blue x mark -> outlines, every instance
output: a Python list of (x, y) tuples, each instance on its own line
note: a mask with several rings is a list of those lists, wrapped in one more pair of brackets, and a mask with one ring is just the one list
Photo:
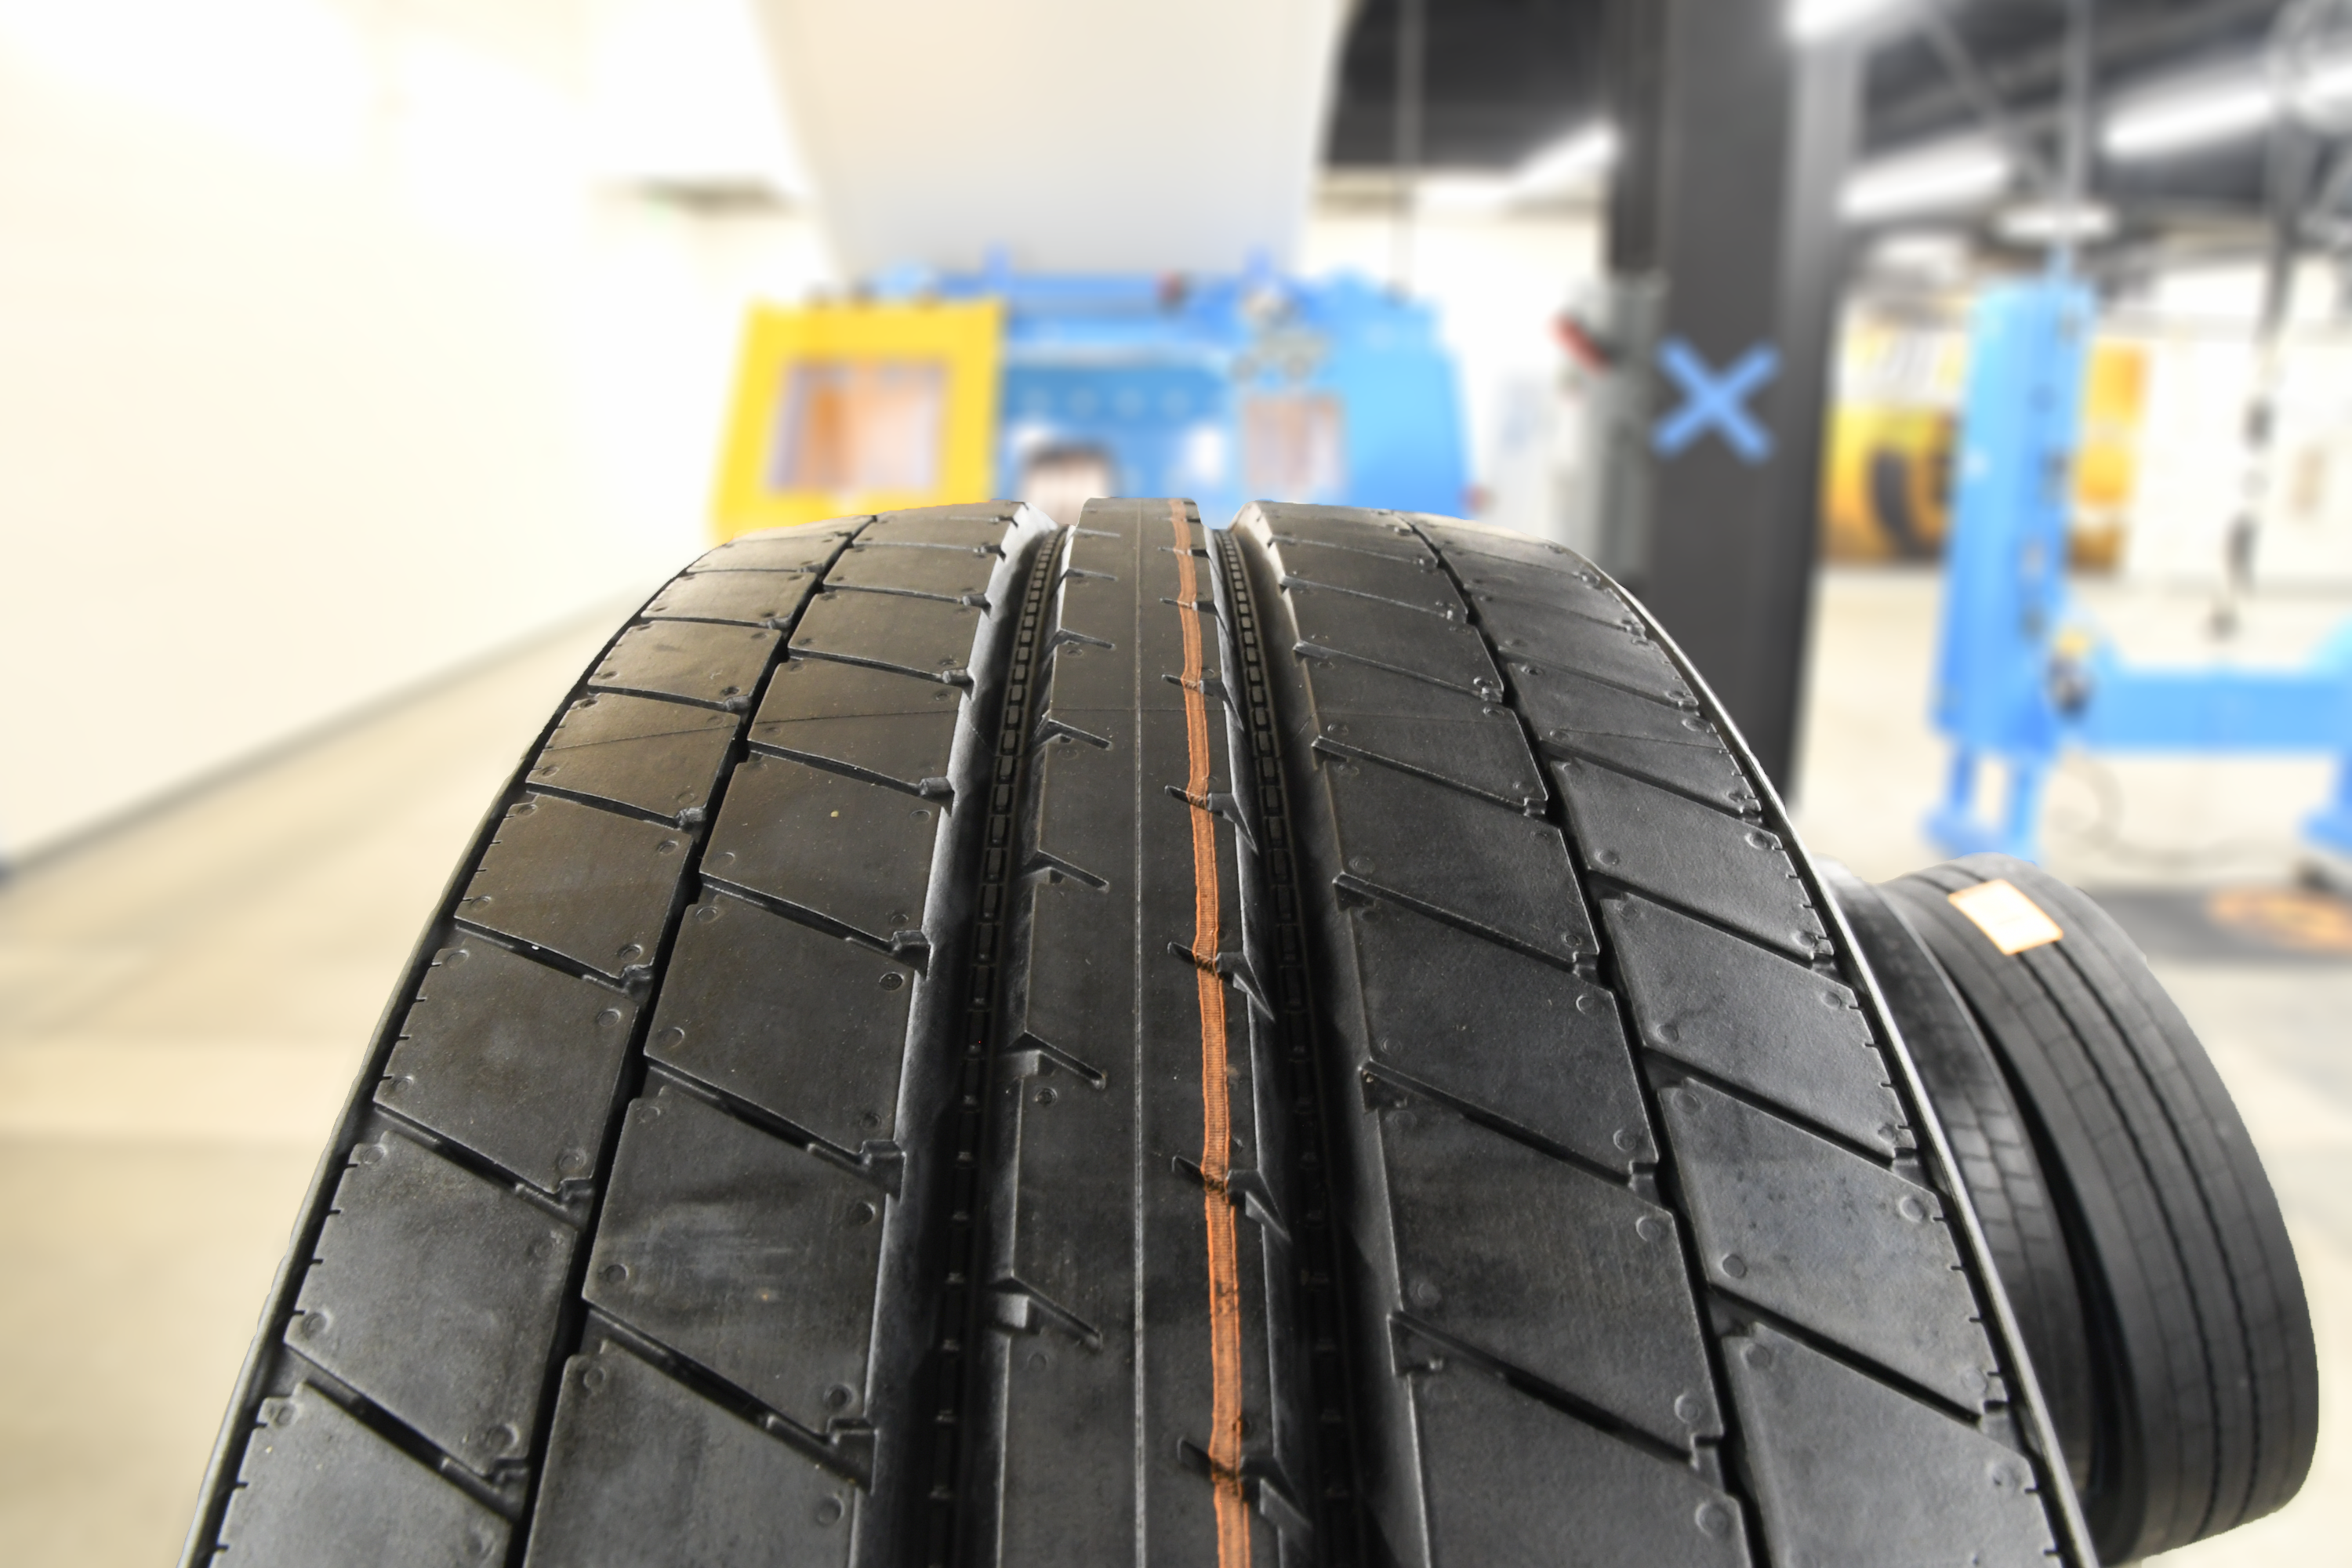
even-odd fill
[(1684, 402), (1655, 426), (1653, 448), (1663, 457), (1676, 457), (1711, 430), (1716, 431), (1741, 459), (1753, 466), (1765, 460), (1773, 451), (1772, 437), (1748, 410), (1745, 399), (1772, 379), (1780, 365), (1776, 348), (1766, 342), (1752, 347), (1719, 375), (1684, 341), (1676, 337), (1661, 345), (1660, 364), (1683, 393)]

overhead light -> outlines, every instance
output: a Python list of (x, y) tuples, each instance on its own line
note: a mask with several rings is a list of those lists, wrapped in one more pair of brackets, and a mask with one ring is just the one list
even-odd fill
[(1913, 230), (1891, 234), (1875, 243), (1868, 255), (1873, 268), (1946, 279), (1958, 277), (1965, 271), (1969, 253), (1968, 239), (1958, 233), (1931, 230)]
[(1801, 42), (1812, 42), (1853, 30), (1864, 24), (1907, 6), (1911, 0), (1790, 0), (1785, 25), (1790, 37)]
[(2119, 160), (2151, 157), (2241, 138), (2266, 126), (2273, 112), (2274, 96), (2268, 80), (2248, 73), (2209, 79), (2200, 85), (2153, 94), (2138, 102), (2120, 107), (2108, 117), (2101, 135), (2102, 150)]
[(1618, 141), (1614, 129), (1605, 123), (1587, 126), (1534, 153), (1509, 176), (1509, 195), (1516, 200), (1555, 195), (1610, 168), (1618, 154)]
[(2352, 127), (2352, 58), (2337, 58), (2321, 59), (2309, 64), (2298, 74), (2285, 79), (2284, 95), (2298, 118), (2315, 128), (2338, 136)]
[(1998, 194), (2009, 184), (2010, 165), (2007, 156), (1995, 146), (1971, 144), (1889, 158), (1862, 166), (1848, 178), (1841, 193), (1841, 212), (1849, 221), (1869, 222), (1902, 215), (1970, 205)]
[(2013, 205), (1996, 215), (1994, 228), (2002, 238), (2022, 245), (2084, 243), (2105, 239), (2115, 232), (2117, 222), (2113, 208), (2096, 203), (2036, 203)]
[(1496, 174), (1428, 174), (1416, 178), (1412, 188), (1415, 211), (1435, 215), (1482, 216), (1496, 213), (1511, 204), (1513, 184), (1509, 177)]

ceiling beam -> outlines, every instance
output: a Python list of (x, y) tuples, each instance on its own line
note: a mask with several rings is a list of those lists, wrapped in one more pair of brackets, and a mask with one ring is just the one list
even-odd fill
[[(2201, 47), (2260, 29), (2279, 9), (2279, 0), (2209, 0), (2195, 7), (2137, 14), (2118, 10), (2102, 16), (2094, 56), (2094, 73), (2105, 83), (2137, 68), (2170, 60)], [(1866, 131), (1873, 145), (1904, 142), (1967, 120), (1979, 111), (1971, 89), (1948, 77), (1869, 108)], [(2047, 44), (1981, 62), (1981, 85), (2015, 111), (2022, 101), (2053, 102), (2059, 95), (2066, 70), (2064, 13), (2053, 7), (2053, 32)]]

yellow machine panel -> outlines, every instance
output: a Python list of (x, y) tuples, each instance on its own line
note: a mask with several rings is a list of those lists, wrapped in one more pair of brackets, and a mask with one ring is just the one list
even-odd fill
[(753, 308), (748, 315), (713, 510), (717, 538), (846, 514), (983, 500), (992, 495), (1003, 324), (999, 302), (919, 302)]

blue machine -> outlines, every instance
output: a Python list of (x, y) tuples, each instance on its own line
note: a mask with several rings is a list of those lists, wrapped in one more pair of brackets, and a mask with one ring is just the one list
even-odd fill
[(1264, 267), (1229, 277), (1023, 275), (993, 263), (981, 272), (923, 280), (943, 299), (1000, 298), (1007, 308), (997, 464), (1000, 486), (1021, 493), (1038, 464), (1076, 460), (1096, 464), (1106, 494), (1189, 495), (1219, 525), (1250, 498), (1450, 512), (1461, 510), (1467, 478), (1454, 364), (1439, 343), (1433, 310), (1350, 275), (1316, 283), (1281, 278)]
[[(2352, 856), (2352, 623), (2338, 630), (2304, 669), (2268, 671), (2216, 667), (2158, 669), (2131, 667), (2070, 605), (2065, 587), (2071, 458), (2075, 446), (2084, 359), (2093, 321), (2093, 300), (2080, 283), (2056, 277), (1988, 289), (1975, 309), (1947, 569), (1947, 587), (1932, 715), (1956, 745), (1946, 798), (1927, 820), (1930, 837), (1954, 855), (1990, 849), (2037, 860), (2042, 794), (2061, 746), (2071, 743), (2099, 751), (2328, 752), (2342, 757), (2333, 799), (2305, 822), (2306, 837), (2329, 852)], [(1979, 769), (1990, 759), (2006, 764), (2009, 795), (1997, 821), (1979, 816), (1976, 797)]]

